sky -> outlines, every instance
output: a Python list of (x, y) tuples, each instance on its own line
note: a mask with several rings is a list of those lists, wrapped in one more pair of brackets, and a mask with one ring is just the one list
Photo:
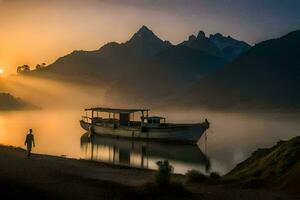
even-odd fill
[(147, 26), (163, 40), (170, 40), (174, 45), (184, 40), (190, 35), (202, 30), (209, 34), (218, 32), (252, 44), (268, 39), (281, 36), (291, 31), (300, 29), (300, 0), (294, 0), (176, 0), (0, 0), (0, 67), (6, 74), (14, 73), (17, 66), (27, 64), (33, 67), (38, 63), (45, 63), (50, 64), (58, 58), (76, 50), (94, 50), (111, 41), (125, 42), (143, 25)]

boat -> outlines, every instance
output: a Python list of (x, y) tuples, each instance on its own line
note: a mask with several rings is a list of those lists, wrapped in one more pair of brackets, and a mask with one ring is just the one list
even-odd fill
[[(167, 123), (166, 118), (159, 116), (149, 116), (150, 109), (122, 109), (99, 107), (89, 108), (85, 109), (86, 115), (79, 121), (82, 128), (92, 134), (103, 136), (122, 138), (128, 138), (138, 140), (146, 140), (166, 142), (185, 143), (196, 143), (209, 127), (209, 123), (206, 118), (202, 123), (187, 124), (181, 123)], [(137, 115), (139, 115), (139, 120), (135, 120)]]

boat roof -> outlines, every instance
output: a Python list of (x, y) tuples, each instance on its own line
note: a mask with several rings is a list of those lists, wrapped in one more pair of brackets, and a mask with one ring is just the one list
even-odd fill
[(152, 116), (148, 117), (148, 119), (167, 119), (165, 117), (157, 116)]
[(118, 113), (130, 113), (139, 112), (150, 111), (150, 109), (130, 109), (116, 108), (100, 107), (97, 107), (93, 108), (88, 108), (84, 110), (87, 111), (92, 111), (101, 112)]

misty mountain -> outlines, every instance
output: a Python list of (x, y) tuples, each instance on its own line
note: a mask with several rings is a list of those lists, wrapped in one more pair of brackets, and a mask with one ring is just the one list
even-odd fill
[(164, 41), (159, 38), (149, 29), (145, 26), (142, 26), (127, 42), (120, 44), (113, 42), (107, 44), (102, 47), (98, 50), (93, 52), (96, 54), (102, 58), (102, 59), (106, 59), (114, 61), (116, 57), (117, 58), (124, 60), (128, 62), (133, 61), (139, 61), (147, 59), (168, 48), (174, 46), (168, 41)]
[(233, 60), (251, 48), (251, 46), (245, 42), (234, 39), (230, 36), (226, 37), (219, 33), (217, 33), (213, 35), (212, 34), (208, 37), (206, 37), (205, 33), (202, 31), (200, 31), (197, 36), (197, 37), (193, 35), (189, 36), (189, 39), (179, 44), (180, 45), (185, 46), (206, 52), (210, 54), (224, 58), (228, 60)]
[(121, 79), (116, 81), (107, 93), (107, 99), (124, 99), (134, 104), (138, 103), (149, 102), (155, 103), (161, 99), (161, 98), (175, 94), (184, 89), (189, 87), (197, 81), (209, 74), (217, 70), (227, 62), (223, 59), (198, 50), (183, 46), (175, 46), (171, 48), (161, 52), (146, 62), (139, 65), (139, 71), (124, 74)]
[[(146, 26), (142, 26), (127, 42), (123, 43), (110, 42), (99, 49), (94, 51), (75, 51), (70, 54), (60, 58), (55, 62), (43, 70), (37, 70), (30, 74), (51, 74), (56, 77), (60, 76), (64, 79), (72, 77), (83, 79), (89, 79), (93, 82), (94, 80), (113, 81), (121, 78), (127, 74), (138, 75), (137, 72), (148, 70), (143, 68), (149, 64), (154, 62), (161, 67), (157, 72), (165, 70), (171, 73), (179, 68), (185, 69), (186, 73), (194, 75), (194, 73), (205, 72), (204, 74), (197, 74), (198, 77), (202, 77), (218, 68), (223, 66), (233, 58), (246, 51), (250, 47), (247, 43), (236, 40), (230, 37), (225, 37), (220, 34), (211, 35), (208, 39), (204, 32), (200, 31), (197, 37), (191, 36), (189, 40), (177, 45), (172, 45), (170, 42), (162, 40), (158, 37)], [(198, 51), (202, 52), (200, 57), (195, 57), (193, 53)], [(206, 69), (196, 69), (195, 65), (202, 63), (200, 67)], [(187, 55), (192, 52), (192, 55)], [(183, 46), (188, 48), (181, 48)]]
[(89, 78), (93, 79), (96, 75), (98, 80), (113, 80), (126, 73), (133, 70), (139, 63), (172, 46), (170, 42), (161, 40), (150, 30), (145, 26), (143, 26), (133, 35), (131, 39), (126, 42), (121, 44), (114, 42), (109, 43), (97, 50), (93, 51), (75, 51), (70, 54), (60, 58), (55, 62), (47, 67), (47, 70), (45, 70), (41, 73), (37, 71), (35, 73), (41, 74), (46, 73), (54, 74), (54, 76), (60, 76), (60, 75), (72, 77), (80, 76), (81, 79)]
[(256, 45), (244, 54), (223, 68), (213, 73), (199, 81), (186, 93), (190, 98), (182, 98), (186, 105), (204, 106), (204, 107), (229, 109), (254, 107), (261, 108), (300, 108), (300, 63), (299, 59), (300, 51), (300, 30), (290, 33), (280, 38), (262, 42)]
[(70, 79), (82, 82), (88, 82), (94, 85), (97, 84), (108, 87), (110, 99), (117, 96), (125, 96), (130, 93), (133, 98), (142, 94), (146, 97), (150, 95), (154, 97), (161, 95), (165, 96), (172, 91), (189, 86), (196, 81), (222, 67), (229, 61), (212, 53), (208, 52), (202, 50), (181, 45), (172, 45), (169, 41), (164, 41), (159, 38), (149, 29), (144, 25), (126, 42), (121, 44), (114, 42), (109, 43), (97, 50), (93, 51), (75, 51), (70, 54), (60, 58), (55, 62), (44, 69), (40, 70), (34, 70), (30, 75), (44, 76), (66, 80)]

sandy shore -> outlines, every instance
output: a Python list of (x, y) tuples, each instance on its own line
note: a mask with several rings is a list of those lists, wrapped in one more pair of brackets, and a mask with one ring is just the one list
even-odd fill
[[(154, 171), (115, 166), (88, 161), (64, 158), (45, 155), (33, 154), (31, 158), (27, 159), (25, 150), (16, 148), (0, 146), (0, 191), (2, 197), (17, 198), (27, 196), (34, 199), (151, 199), (159, 197), (160, 194), (151, 194), (144, 190), (144, 185), (149, 182), (153, 181)], [(162, 199), (254, 199), (259, 200), (274, 199), (295, 199), (296, 197), (281, 193), (266, 191), (249, 189), (245, 189), (226, 184), (185, 184), (185, 177), (181, 175), (175, 175), (172, 177), (175, 182), (181, 182), (189, 193), (188, 195), (182, 193), (177, 195), (176, 191), (168, 191), (162, 194)]]

